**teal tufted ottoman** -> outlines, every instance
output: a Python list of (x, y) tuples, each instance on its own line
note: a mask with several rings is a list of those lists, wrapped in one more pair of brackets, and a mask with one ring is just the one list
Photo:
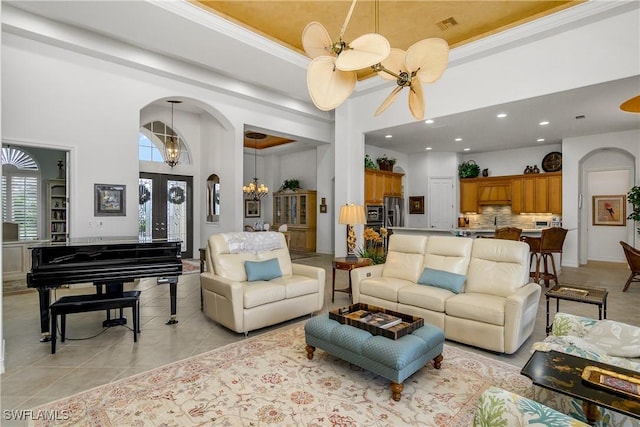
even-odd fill
[(335, 356), (381, 376), (391, 381), (392, 398), (396, 401), (400, 401), (403, 388), (403, 381), (433, 359), (435, 368), (440, 369), (445, 336), (443, 331), (438, 327), (427, 324), (411, 333), (396, 340), (374, 335), (369, 332), (347, 325), (342, 324), (324, 315), (314, 317), (305, 323), (305, 335), (307, 356), (311, 361), (315, 349), (319, 348)]

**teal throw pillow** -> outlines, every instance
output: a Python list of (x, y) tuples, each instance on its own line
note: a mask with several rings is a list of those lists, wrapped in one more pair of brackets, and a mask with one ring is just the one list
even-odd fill
[(428, 268), (425, 268), (422, 273), (418, 281), (419, 284), (432, 286), (448, 290), (455, 293), (461, 293), (466, 279), (465, 275), (458, 274), (445, 271)]
[(277, 257), (264, 261), (245, 261), (245, 268), (248, 282), (263, 280), (266, 281), (282, 276), (282, 274)]

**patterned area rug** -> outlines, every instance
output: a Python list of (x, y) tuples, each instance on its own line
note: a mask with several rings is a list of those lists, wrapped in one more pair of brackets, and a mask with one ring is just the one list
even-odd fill
[[(471, 425), (479, 395), (491, 384), (528, 397), (532, 397), (532, 386), (528, 379), (520, 375), (517, 367), (446, 345), (441, 370), (434, 369), (431, 362), (406, 380), (401, 400), (397, 403), (391, 399), (388, 381), (316, 349), (313, 361), (306, 358), (303, 327), (301, 323), (244, 340), (227, 346), (35, 408), (36, 413), (55, 413), (68, 415), (68, 419), (54, 424), (69, 426), (190, 426), (203, 425), (254, 426), (262, 425), (291, 426), (466, 426)], [(54, 425), (47, 421), (37, 420), (30, 425), (38, 426)]]

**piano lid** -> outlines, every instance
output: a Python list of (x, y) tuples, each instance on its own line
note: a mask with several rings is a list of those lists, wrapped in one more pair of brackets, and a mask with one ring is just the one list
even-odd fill
[(64, 242), (58, 242), (48, 241), (37, 243), (27, 248), (31, 249), (33, 248), (52, 247), (79, 246), (114, 244), (127, 244), (148, 243), (181, 242), (177, 239), (166, 239), (141, 238), (137, 236), (95, 236), (91, 237), (87, 237), (71, 238)]

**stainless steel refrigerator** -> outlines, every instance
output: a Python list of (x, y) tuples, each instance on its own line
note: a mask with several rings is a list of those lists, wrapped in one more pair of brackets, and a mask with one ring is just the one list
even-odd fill
[(404, 199), (397, 197), (384, 197), (384, 221), (385, 227), (404, 227)]

